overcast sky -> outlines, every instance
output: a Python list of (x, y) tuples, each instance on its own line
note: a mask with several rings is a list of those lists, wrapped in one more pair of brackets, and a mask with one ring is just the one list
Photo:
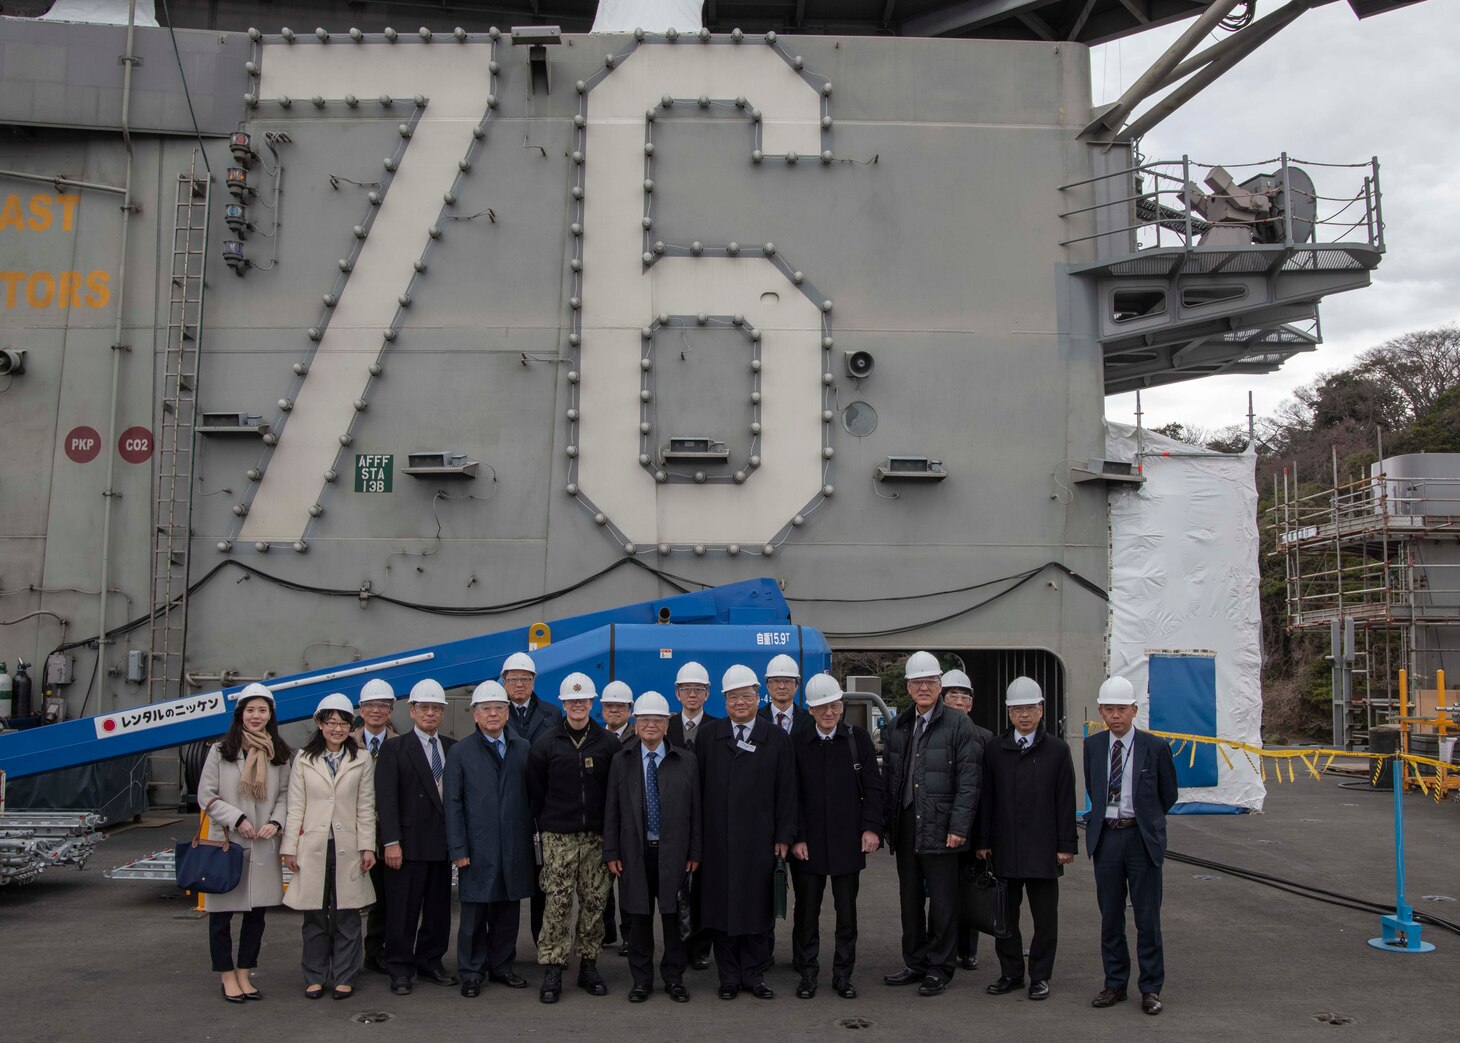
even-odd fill
[[(1278, 373), (1201, 379), (1143, 391), (1144, 424), (1156, 426), (1175, 421), (1213, 429), (1245, 421), (1247, 392), (1253, 391), (1258, 416), (1268, 415), (1299, 386), (1347, 365), (1358, 352), (1405, 332), (1460, 320), (1460, 224), (1455, 218), (1460, 193), (1460, 1), (1430, 0), (1360, 21), (1343, 1), (1310, 11), (1149, 134), (1142, 145), (1146, 159), (1179, 159), (1183, 153), (1208, 163), (1241, 163), (1280, 155), (1342, 164), (1380, 158), (1387, 252), (1369, 287), (1329, 297), (1319, 308), (1325, 342), (1314, 352), (1294, 357)], [(1096, 102), (1114, 101), (1190, 22), (1108, 44), (1092, 51), (1092, 78)], [(1107, 417), (1133, 423), (1134, 394), (1108, 397)], [(1339, 175), (1312, 169), (1318, 194), (1340, 194), (1325, 191)], [(1280, 6), (1279, 0), (1258, 0), (1258, 17)]]

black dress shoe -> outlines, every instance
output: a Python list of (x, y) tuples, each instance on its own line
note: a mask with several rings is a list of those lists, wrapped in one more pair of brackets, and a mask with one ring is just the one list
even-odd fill
[(697, 956), (692, 959), (690, 965), (695, 971), (702, 971), (708, 969), (710, 962), (709, 956)]
[(635, 985), (630, 990), (628, 994), (628, 1000), (632, 1003), (644, 1003), (648, 998), (651, 991), (649, 987), (641, 985)]
[(1148, 1015), (1156, 1015), (1160, 1014), (1163, 1006), (1158, 993), (1147, 993), (1143, 992), (1142, 997), (1141, 1006), (1144, 1013)]
[(902, 986), (920, 983), (924, 980), (925, 974), (905, 967), (903, 970), (895, 974), (884, 976), (883, 982), (890, 986)]
[(1048, 998), (1050, 994), (1050, 989), (1048, 981), (1036, 980), (1030, 983), (1028, 990), (1028, 996), (1030, 1000), (1038, 1001), (1043, 1000)]
[(973, 956), (962, 956), (958, 958), (958, 964), (960, 968), (971, 971), (977, 969), (978, 965), (977, 958)]
[(618, 947), (618, 955), (621, 957), (627, 957), (629, 954), (629, 943), (625, 939)]
[(815, 996), (817, 989), (817, 983), (815, 979), (807, 977), (803, 977), (799, 983), (796, 990), (796, 997), (803, 999), (810, 999)]
[(392, 978), (390, 986), (391, 992), (396, 995), (409, 995), (412, 991), (412, 984), (410, 980), (406, 978)]
[(719, 998), (723, 1000), (733, 1000), (737, 998), (739, 991), (738, 987), (730, 986), (721, 986), (718, 991)]
[(258, 1001), (262, 999), (261, 991), (255, 989), (251, 991), (244, 991), (242, 994), (244, 999), (248, 1001)]
[(472, 979), (464, 979), (461, 985), (460, 994), (466, 998), (474, 998), (480, 996), (481, 986), (481, 981)]
[(226, 990), (226, 987), (220, 983), (220, 989), (226, 1002), (237, 1004), (244, 1004), (246, 1001), (242, 994), (236, 995), (229, 995)]
[(683, 1003), (689, 1002), (690, 996), (688, 989), (683, 983), (676, 983), (667, 986), (667, 990), (671, 999), (676, 1002)]
[(374, 973), (385, 975), (389, 975), (389, 970), (378, 957), (372, 956), (364, 959), (361, 969)]
[(315, 986), (313, 987), (307, 987), (304, 994), (307, 999), (316, 1000), (322, 998), (323, 994), (323, 986)]
[(1025, 978), (1021, 977), (1012, 977), (1002, 976), (986, 988), (987, 993), (993, 995), (1002, 995), (1013, 991), (1025, 985)]
[(948, 982), (934, 974), (929, 974), (923, 980), (917, 991), (920, 996), (934, 996), (942, 994), (948, 988)]
[(442, 986), (454, 986), (458, 984), (458, 978), (448, 972), (443, 968), (437, 968), (432, 970), (422, 971), (418, 974), (421, 980)]
[(510, 971), (503, 975), (490, 975), (489, 980), (493, 982), (498, 983), (510, 988), (517, 989), (526, 988), (528, 984), (525, 978), (518, 975), (514, 972)]
[(855, 999), (857, 996), (857, 991), (851, 982), (849, 978), (836, 978), (833, 982), (833, 989), (839, 997), (846, 999)]
[(351, 999), (354, 993), (353, 987), (345, 988), (336, 987), (333, 991), (332, 998), (337, 1001), (341, 1001)]
[(774, 999), (775, 994), (772, 988), (763, 982), (761, 982), (749, 988), (749, 992), (756, 998), (764, 1000), (770, 1000)]
[(1091, 1006), (1097, 1008), (1108, 1008), (1119, 1002), (1127, 1001), (1127, 990), (1123, 987), (1118, 989), (1105, 987), (1091, 1001)]

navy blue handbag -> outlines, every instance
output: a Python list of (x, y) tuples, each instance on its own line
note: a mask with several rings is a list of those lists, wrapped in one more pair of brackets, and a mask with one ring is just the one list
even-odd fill
[(190, 840), (176, 843), (175, 848), (176, 883), (178, 887), (189, 891), (211, 894), (221, 894), (229, 892), (239, 885), (243, 869), (244, 851), (242, 846), (224, 839), (220, 841), (202, 839), (200, 833)]

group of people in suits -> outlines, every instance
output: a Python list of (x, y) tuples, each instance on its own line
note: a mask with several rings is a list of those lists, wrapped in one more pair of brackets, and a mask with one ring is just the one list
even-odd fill
[[(685, 971), (716, 965), (720, 999), (775, 997), (764, 975), (773, 962), (776, 892), (788, 884), (794, 896), (791, 945), (799, 998), (815, 997), (821, 972), (820, 913), (829, 883), (836, 918), (830, 982), (837, 996), (856, 998), (857, 894), (867, 856), (886, 843), (897, 860), (904, 968), (883, 981), (932, 997), (947, 990), (957, 968), (977, 967), (977, 935), (959, 895), (983, 866), (1005, 881), (1007, 935), (996, 939), (1000, 976), (986, 990), (998, 996), (1025, 987), (1034, 1001), (1049, 996), (1058, 929), (1058, 879), (1078, 849), (1070, 748), (1043, 725), (1043, 693), (1033, 679), (1018, 677), (1005, 692), (1010, 726), (997, 735), (973, 723), (970, 679), (920, 651), (904, 667), (912, 708), (889, 723), (882, 765), (867, 730), (843, 721), (843, 692), (830, 674), (815, 674), (803, 687), (795, 659), (777, 655), (764, 670), (769, 703), (760, 705), (760, 679), (748, 665), (732, 665), (720, 679), (726, 717), (705, 714), (711, 680), (701, 664), (685, 663), (675, 678), (676, 711), (662, 694), (612, 682), (602, 691), (602, 725), (592, 718), (597, 686), (581, 672), (562, 679), (556, 707), (535, 694), (536, 667), (528, 653), (516, 653), (471, 695), (472, 734), (458, 741), (439, 733), (447, 696), (439, 682), (424, 678), (409, 693), (410, 732), (395, 735), (389, 721), (396, 693), (376, 678), (360, 692), (361, 727), (351, 734), (356, 710), (344, 694), (320, 702), (310, 743), (294, 758), (280, 736), (268, 688), (252, 684), (240, 694), (229, 734), (209, 755), (199, 792), (212, 822), (249, 849), (244, 880), (228, 895), (208, 896), (212, 960), (229, 1003), (261, 998), (248, 972), (257, 964), (264, 909), (281, 899), (280, 859), (294, 874), (284, 903), (302, 911), (305, 996), (347, 998), (362, 964), (389, 974), (392, 992), (407, 995), (418, 981), (454, 986), (471, 999), (489, 982), (526, 989), (516, 964), (521, 902), (528, 900), (544, 1003), (557, 1003), (575, 958), (578, 987), (596, 997), (609, 991), (596, 963), (606, 941), (622, 933), (636, 1003), (654, 993), (655, 920), (660, 932), (659, 978), (672, 1001), (689, 1001)], [(1095, 867), (1106, 983), (1092, 1005), (1105, 1008), (1126, 999), (1130, 970), (1124, 918), (1127, 895), (1135, 912), (1142, 1010), (1158, 1014), (1164, 977), (1159, 920), (1166, 812), (1176, 800), (1176, 776), (1168, 744), (1133, 727), (1137, 702), (1129, 682), (1112, 677), (1100, 687), (1099, 710), (1109, 729), (1084, 743), (1088, 851)], [(446, 970), (453, 868), (461, 900), (455, 974)], [(1026, 897), (1034, 924), (1027, 958), (1017, 923)], [(245, 914), (236, 959), (229, 926), (234, 912)]]

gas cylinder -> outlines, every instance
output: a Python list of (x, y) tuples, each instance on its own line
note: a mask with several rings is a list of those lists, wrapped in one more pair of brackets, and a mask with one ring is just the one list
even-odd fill
[(0, 660), (0, 718), (12, 717), (12, 678), (8, 673), (4, 662)]
[(13, 714), (18, 717), (28, 717), (33, 713), (32, 700), (33, 682), (27, 671), (27, 664), (18, 660), (16, 673), (13, 678), (12, 687)]

